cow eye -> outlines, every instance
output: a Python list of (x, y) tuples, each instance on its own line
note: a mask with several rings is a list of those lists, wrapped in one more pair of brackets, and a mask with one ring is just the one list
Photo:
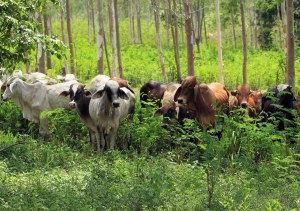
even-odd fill
[(187, 86), (189, 87), (187, 88), (192, 88), (192, 84), (191, 84)]

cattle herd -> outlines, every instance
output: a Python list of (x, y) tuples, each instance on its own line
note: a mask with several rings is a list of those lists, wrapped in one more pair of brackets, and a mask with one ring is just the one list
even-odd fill
[[(86, 85), (79, 82), (73, 74), (68, 74), (64, 77), (60, 76), (53, 79), (43, 74), (38, 72), (23, 76), (22, 71), (14, 71), (12, 75), (8, 76), (0, 71), (1, 75), (0, 82), (3, 100), (11, 99), (22, 111), (23, 117), (30, 121), (40, 123), (40, 134), (43, 135), (49, 134), (48, 120), (47, 117), (41, 119), (41, 112), (48, 110), (53, 110), (57, 108), (76, 109), (82, 122), (88, 129), (90, 137), (90, 142), (100, 155), (103, 154), (104, 149), (115, 149), (117, 132), (121, 120), (125, 118), (131, 120), (134, 114), (136, 99), (135, 94), (126, 80), (114, 77), (113, 78), (103, 75), (98, 75), (93, 78), (89, 85), (89, 89), (86, 89)], [(183, 124), (185, 118), (191, 119), (195, 119), (200, 122), (203, 130), (206, 130), (213, 126), (215, 122), (216, 115), (221, 113), (229, 115), (232, 110), (242, 107), (251, 118), (256, 118), (263, 113), (265, 122), (270, 115), (272, 115), (279, 120), (278, 130), (284, 130), (285, 124), (282, 117), (292, 120), (295, 116), (289, 111), (297, 109), (300, 112), (299, 106), (290, 86), (285, 84), (280, 84), (268, 90), (258, 90), (252, 91), (246, 84), (240, 85), (229, 93), (224, 85), (216, 82), (207, 84), (198, 82), (195, 76), (188, 76), (179, 83), (170, 83), (166, 85), (156, 81), (150, 80), (141, 87), (139, 96), (140, 96), (141, 107), (151, 106), (157, 108), (154, 113), (154, 117), (163, 115), (162, 127), (168, 128), (170, 124), (178, 123)], [(148, 103), (150, 101), (155, 103)]]

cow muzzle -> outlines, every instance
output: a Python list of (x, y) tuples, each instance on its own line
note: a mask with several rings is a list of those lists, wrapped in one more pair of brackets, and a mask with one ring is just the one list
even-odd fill
[(118, 102), (113, 102), (113, 107), (115, 107), (116, 108), (120, 106), (120, 103)]
[(241, 107), (243, 108), (247, 108), (248, 104), (246, 103), (241, 103)]
[(183, 100), (184, 99), (180, 98), (178, 99), (178, 103), (183, 104)]
[(69, 107), (73, 109), (76, 107), (76, 103), (72, 101), (72, 102), (69, 103)]

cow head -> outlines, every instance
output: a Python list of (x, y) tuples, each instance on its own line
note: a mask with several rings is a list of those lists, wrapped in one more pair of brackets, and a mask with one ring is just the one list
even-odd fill
[(4, 101), (10, 99), (14, 92), (14, 87), (18, 86), (17, 85), (17, 81), (21, 81), (22, 80), (17, 77), (18, 76), (12, 76), (14, 77), (10, 77), (7, 81), (6, 84), (2, 85), (1, 89), (5, 91), (4, 92), (2, 96)]
[(238, 86), (237, 90), (232, 90), (231, 92), (232, 96), (235, 96), (238, 102), (238, 106), (241, 106), (243, 108), (247, 108), (248, 106), (248, 101), (249, 97), (252, 92), (249, 87), (250, 86), (248, 86), (244, 84)]
[(70, 90), (61, 92), (59, 96), (61, 97), (65, 97), (70, 96), (70, 100), (71, 102), (69, 104), (70, 108), (76, 108), (79, 102), (80, 103), (84, 97), (91, 97), (91, 92), (88, 90), (84, 89), (85, 87), (85, 85), (84, 84), (76, 83), (75, 84), (71, 84), (69, 89)]
[(105, 85), (103, 89), (99, 90), (95, 93), (92, 95), (92, 99), (102, 98), (105, 95), (108, 101), (112, 106), (112, 107), (116, 108), (120, 106), (119, 98), (127, 100), (129, 100), (129, 98), (126, 93), (122, 90), (117, 82), (113, 80), (108, 80)]
[(168, 128), (170, 124), (173, 124), (177, 122), (178, 118), (178, 107), (174, 101), (172, 101), (168, 103), (164, 103), (163, 106), (157, 109), (154, 114), (154, 117), (157, 117), (163, 115), (163, 119), (162, 124), (161, 126), (164, 128)]
[(181, 85), (177, 90), (174, 96), (174, 101), (178, 101), (178, 103), (183, 104), (187, 104), (194, 101), (194, 88), (198, 83), (195, 76), (189, 76), (182, 80)]

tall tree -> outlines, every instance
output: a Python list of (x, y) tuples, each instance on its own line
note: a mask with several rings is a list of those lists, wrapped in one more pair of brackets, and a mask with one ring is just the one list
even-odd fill
[[(173, 22), (171, 25), (172, 37), (174, 49), (174, 54), (176, 66), (177, 72), (177, 81), (180, 82), (182, 78), (181, 75), (181, 70), (179, 54), (179, 50), (178, 35), (178, 24), (177, 13), (177, 9), (176, 0), (173, 0), (173, 5), (174, 17)], [(171, 10), (171, 0), (169, 0), (169, 7)]]
[(243, 57), (244, 55), (243, 64), (243, 84), (247, 84), (247, 48), (246, 29), (245, 25), (244, 10), (244, 0), (240, 0), (240, 6), (241, 16), (242, 30), (243, 46)]
[(257, 22), (256, 7), (256, 0), (253, 0), (253, 20), (254, 36), (254, 46), (256, 50), (258, 47), (258, 43), (257, 28)]
[(156, 32), (156, 37), (158, 53), (160, 64), (162, 72), (162, 77), (164, 82), (167, 82), (168, 80), (165, 67), (163, 54), (162, 51), (161, 43), (160, 28), (160, 11), (159, 4), (160, 4), (159, 0), (152, 0), (152, 3), (154, 11), (155, 24)]
[(117, 66), (117, 52), (116, 35), (116, 28), (115, 13), (114, 0), (109, 0), (109, 9), (110, 29), (111, 38), (112, 54), (112, 76), (114, 77), (118, 77)]
[(287, 22), (286, 7), (285, 9), (286, 5), (286, 1), (285, 0), (281, 3), (281, 7), (282, 21), (282, 25), (283, 39), (284, 43), (283, 47), (285, 55), (287, 55)]
[(134, 0), (136, 1), (135, 6), (136, 4), (136, 14), (137, 30), (137, 41), (140, 45), (142, 42), (142, 34), (141, 27), (140, 12), (140, 1), (138, 0)]
[(235, 24), (234, 12), (235, 14), (234, 9), (234, 5), (235, 1), (234, 0), (230, 0), (230, 6), (229, 4), (230, 10), (231, 23), (232, 27), (233, 39), (234, 46), (236, 49), (236, 43), (237, 43), (236, 39)]
[(194, 38), (193, 34), (192, 23), (192, 17), (190, 11), (190, 7), (191, 3), (190, 0), (183, 0), (184, 11), (185, 25), (186, 38), (187, 52), (187, 59), (188, 65), (187, 63), (188, 69), (188, 75), (191, 76), (195, 75), (194, 70), (194, 57), (193, 46), (194, 42), (193, 38)]
[[(45, 5), (45, 8), (43, 16), (44, 16), (44, 23), (45, 35), (49, 36), (50, 37), (51, 37), (52, 31), (52, 30), (50, 26), (50, 22), (51, 16), (49, 16), (49, 6), (47, 5)], [(51, 54), (48, 50), (46, 53), (47, 69), (52, 69), (52, 63)]]
[(130, 11), (130, 19), (129, 17), (130, 23), (130, 42), (131, 44), (135, 44), (135, 32), (134, 28), (135, 30), (134, 23), (134, 11), (135, 13), (134, 6), (133, 7), (134, 3), (133, 1), (135, 0), (129, 0), (130, 5), (129, 3), (130, 8), (129, 13)]
[(121, 78), (124, 78), (123, 70), (122, 59), (121, 50), (120, 41), (119, 28), (118, 13), (117, 4), (118, 0), (114, 0), (115, 18), (116, 35), (117, 52), (118, 57), (118, 61), (119, 73)]
[(219, 0), (216, 0), (215, 4), (216, 10), (216, 24), (217, 28), (218, 44), (218, 50), (219, 74), (219, 79), (220, 83), (224, 84), (223, 64), (222, 53), (222, 39), (220, 23), (220, 17), (219, 4)]
[(73, 43), (72, 33), (71, 20), (71, 11), (70, 0), (66, 0), (66, 5), (67, 19), (67, 23), (68, 37), (69, 43), (70, 55), (71, 71), (72, 74), (75, 74), (75, 61), (74, 63), (75, 57)]
[(97, 74), (104, 74), (103, 54), (103, 45), (104, 37), (103, 20), (103, 7), (102, 0), (98, 0), (97, 3), (97, 9), (98, 25), (97, 42)]
[[(60, 15), (61, 27), (62, 39), (63, 43), (66, 43), (65, 36), (64, 21), (64, 10), (65, 6), (63, 2), (63, 0), (60, 0)], [(64, 56), (64, 61), (65, 65), (64, 67), (64, 71), (67, 75), (68, 71), (69, 73), (68, 68), (68, 63), (66, 58)]]
[[(43, 47), (44, 45), (40, 39), (38, 42), (37, 59), (38, 67), (37, 67), (39, 72), (46, 74), (45, 61), (45, 59)], [(40, 12), (37, 12), (36, 15), (37, 21), (39, 24), (38, 34), (42, 34), (43, 33), (42, 16)]]
[(295, 86), (295, 66), (294, 62), (295, 56), (294, 41), (295, 43), (294, 32), (294, 9), (293, 0), (286, 0), (286, 5), (287, 25), (287, 78), (287, 84), (292, 85), (290, 86)]

